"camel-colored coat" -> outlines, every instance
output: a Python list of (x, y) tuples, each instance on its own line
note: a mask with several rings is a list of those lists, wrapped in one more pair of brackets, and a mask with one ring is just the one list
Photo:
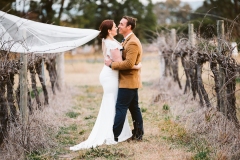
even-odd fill
[(133, 89), (142, 87), (141, 76), (140, 78), (141, 69), (130, 69), (136, 64), (137, 64), (142, 61), (142, 47), (141, 43), (137, 37), (136, 38), (135, 34), (131, 34), (123, 43), (123, 49), (122, 53), (123, 61), (119, 62), (112, 62), (112, 66), (111, 64), (112, 69), (117, 70), (119, 70), (119, 88), (126, 88)]

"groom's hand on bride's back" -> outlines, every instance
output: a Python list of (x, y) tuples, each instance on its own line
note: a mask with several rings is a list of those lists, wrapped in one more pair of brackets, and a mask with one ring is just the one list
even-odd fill
[(110, 67), (111, 69), (111, 65), (112, 61), (110, 57), (109, 56), (109, 55), (106, 56), (108, 57), (104, 59), (104, 61), (105, 65)]

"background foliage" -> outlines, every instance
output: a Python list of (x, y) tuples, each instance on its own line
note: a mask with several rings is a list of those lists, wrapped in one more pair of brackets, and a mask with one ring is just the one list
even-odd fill
[[(139, 37), (142, 42), (151, 42), (155, 37), (156, 31), (165, 30), (169, 28), (176, 28), (178, 32), (187, 33), (187, 25), (189, 22), (193, 23), (198, 33), (205, 38), (211, 38), (215, 33), (213, 32), (214, 24), (216, 24), (216, 20), (224, 19), (226, 22), (226, 27), (232, 30), (230, 38), (235, 41), (239, 41), (240, 39), (239, 15), (240, 11), (240, 0), (205, 0), (202, 6), (193, 11), (190, 5), (186, 3), (183, 3), (179, 0), (167, 0), (164, 2), (160, 2), (153, 4), (151, 0), (145, 0), (148, 2), (143, 4), (141, 0), (62, 0), (1, 0), (0, 2), (1, 10), (22, 17), (36, 21), (58, 25), (80, 28), (85, 28), (98, 29), (101, 22), (105, 19), (113, 19), (117, 26), (122, 16), (127, 15), (135, 17), (138, 19), (137, 26), (134, 32)], [(122, 36), (118, 35), (116, 38), (120, 40)]]

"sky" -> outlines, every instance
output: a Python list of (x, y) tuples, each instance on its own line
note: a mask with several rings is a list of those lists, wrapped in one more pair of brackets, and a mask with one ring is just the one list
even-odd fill
[[(193, 10), (195, 10), (203, 4), (204, 0), (179, 0), (182, 1), (184, 3), (189, 3), (189, 4)], [(17, 10), (22, 10), (23, 6), (22, 0), (16, 0), (17, 6)], [(167, 1), (165, 0), (152, 0), (152, 3), (163, 2)], [(148, 2), (148, 0), (140, 0), (143, 4), (147, 4)], [(39, 0), (34, 0), (37, 1), (41, 1)], [(25, 9), (27, 9), (26, 6)], [(67, 4), (66, 2), (65, 4)]]
[[(185, 3), (189, 3), (189, 4), (193, 10), (197, 9), (198, 7), (202, 6), (202, 5), (204, 1), (205, 0), (180, 0), (180, 1)], [(165, 0), (152, 0), (152, 3), (161, 2), (167, 1)], [(147, 3), (147, 0), (141, 0), (143, 4)]]
[[(192, 1), (190, 2), (199, 1), (205, 1), (203, 0), (179, 0), (183, 2), (187, 2)], [(153, 3), (157, 2), (161, 2), (162, 1), (162, 2), (167, 0), (153, 0), (152, 1)]]

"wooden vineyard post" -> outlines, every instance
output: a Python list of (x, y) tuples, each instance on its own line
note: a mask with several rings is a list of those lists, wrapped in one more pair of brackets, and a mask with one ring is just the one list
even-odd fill
[(171, 29), (171, 35), (172, 47), (173, 51), (174, 50), (176, 46), (176, 30), (175, 29)]
[(45, 63), (43, 56), (42, 55), (41, 68), (42, 73), (41, 71), (44, 85), (46, 84), (45, 74), (44, 65), (45, 64), (44, 61)]
[[(221, 97), (220, 99), (220, 103), (218, 107), (218, 110), (224, 114), (226, 117), (227, 115), (227, 105), (225, 103), (226, 96), (224, 86), (225, 82), (225, 78), (224, 69), (221, 65), (217, 66), (219, 67), (220, 86), (220, 90), (221, 94), (220, 92)], [(218, 52), (217, 52), (219, 56), (222, 55), (224, 40), (224, 21), (222, 20), (218, 20), (217, 23), (217, 32), (218, 48)]]
[(20, 109), (23, 125), (24, 123), (24, 127), (27, 123), (28, 117), (28, 113), (27, 98), (28, 94), (27, 85), (27, 53), (24, 53), (20, 54), (20, 62), (23, 63), (23, 64), (20, 70), (20, 83), (19, 81), (20, 85)]
[(193, 24), (188, 24), (188, 30), (189, 40), (190, 46), (194, 46), (195, 45), (194, 34), (194, 28)]
[[(164, 51), (162, 46), (160, 46), (158, 47), (162, 49), (159, 49), (159, 54), (160, 60), (159, 65), (160, 63), (160, 82), (164, 81), (163, 80), (166, 76), (166, 68), (165, 63), (163, 51), (164, 53)], [(161, 37), (158, 37), (157, 42), (158, 45), (162, 43), (166, 44), (165, 39), (165, 37), (162, 30)]]
[(65, 70), (64, 63), (64, 52), (60, 53), (57, 57), (57, 80), (60, 87), (62, 90), (64, 83), (64, 68)]
[(166, 74), (165, 71), (165, 64), (164, 57), (162, 56), (164, 56), (162, 52), (162, 51), (159, 50), (160, 62), (160, 81), (164, 79), (166, 75), (164, 74)]
[(172, 56), (172, 67), (173, 77), (174, 81), (178, 83), (180, 89), (182, 89), (182, 88), (179, 77), (178, 72), (178, 58), (176, 54), (175, 55), (176, 47), (176, 31), (175, 29), (171, 29), (171, 40), (172, 46), (171, 44)]

